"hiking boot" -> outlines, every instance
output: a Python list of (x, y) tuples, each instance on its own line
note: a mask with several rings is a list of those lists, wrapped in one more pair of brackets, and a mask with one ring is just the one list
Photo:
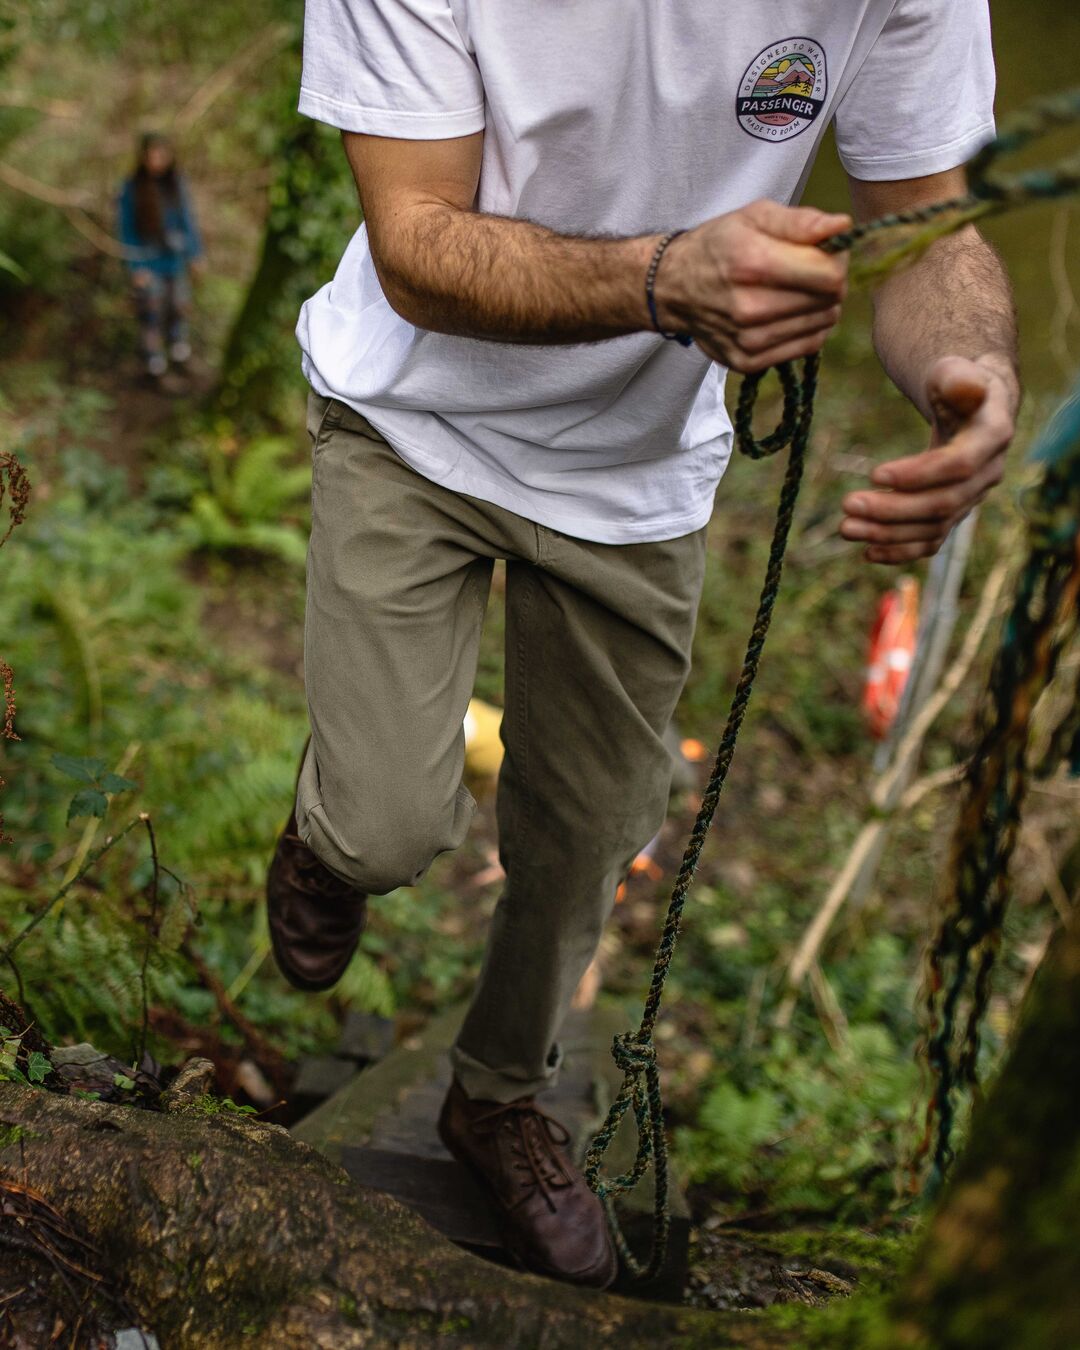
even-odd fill
[(294, 987), (307, 991), (322, 991), (339, 981), (354, 953), (366, 922), (366, 896), (327, 868), (298, 834), (294, 809), (278, 843), (267, 875), (267, 898), (269, 929), (276, 963), (284, 976)]
[(527, 1097), (507, 1103), (468, 1099), (455, 1078), (444, 1103), (438, 1123), (439, 1136), (452, 1155), (484, 1182), (502, 1218), (506, 1249), (526, 1268), (547, 1276), (601, 1289), (609, 1287), (617, 1273), (617, 1259), (600, 1200), (591, 1192), (581, 1172), (572, 1165), (566, 1150), (571, 1138), (565, 1128)]

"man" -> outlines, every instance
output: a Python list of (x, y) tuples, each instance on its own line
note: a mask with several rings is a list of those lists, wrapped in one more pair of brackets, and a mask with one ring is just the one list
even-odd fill
[[(505, 882), (478, 987), (453, 1053), (455, 1079), (438, 1124), (447, 1147), (486, 1181), (521, 1262), (540, 1271), (600, 1287), (617, 1265), (599, 1205), (564, 1152), (565, 1132), (534, 1101), (559, 1067), (558, 1029), (576, 984), (591, 959), (622, 873), (663, 818), (671, 766), (661, 739), (685, 680), (704, 564), (704, 530), (732, 440), (722, 398), (725, 368), (748, 373), (819, 351), (841, 314), (847, 262), (816, 247), (850, 220), (787, 204), (799, 197), (827, 124), (833, 121), (861, 219), (963, 192), (962, 164), (992, 136), (993, 65), (985, 0), (318, 0), (308, 0), (300, 110), (341, 128), (365, 216), (333, 279), (305, 304), (297, 328), (312, 389), (313, 512), (305, 645), (312, 738), (269, 880), (270, 926), (282, 971), (301, 988), (328, 988), (345, 968), (363, 927), (366, 897), (417, 883), (435, 855), (462, 842), (474, 805), (461, 783), (464, 719), (493, 559), (508, 560), (504, 758), (497, 803)], [(875, 342), (889, 374), (932, 423), (932, 449), (875, 468), (870, 486), (846, 498), (842, 533), (877, 563), (909, 562), (935, 552), (953, 525), (999, 480), (1018, 398), (1011, 293), (995, 254), (969, 229), (881, 287), (876, 299)]]

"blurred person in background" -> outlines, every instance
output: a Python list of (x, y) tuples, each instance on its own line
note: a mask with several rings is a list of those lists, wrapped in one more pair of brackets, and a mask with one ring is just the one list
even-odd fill
[(157, 380), (167, 372), (170, 360), (181, 367), (190, 360), (189, 322), (191, 307), (190, 275), (202, 273), (202, 246), (187, 185), (179, 169), (172, 143), (160, 133), (145, 133), (139, 140), (135, 170), (121, 185), (117, 200), (118, 234), (125, 247), (139, 327), (141, 351), (148, 375)]

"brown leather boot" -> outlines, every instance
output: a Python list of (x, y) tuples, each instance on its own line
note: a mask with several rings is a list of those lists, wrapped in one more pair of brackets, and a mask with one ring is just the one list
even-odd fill
[(327, 990), (340, 979), (355, 951), (366, 921), (366, 895), (330, 871), (298, 835), (294, 810), (277, 845), (267, 876), (267, 898), (269, 929), (276, 962), (284, 977), (296, 988), (307, 991)]
[(566, 1153), (570, 1135), (560, 1123), (539, 1108), (531, 1096), (506, 1103), (469, 1099), (455, 1079), (443, 1105), (438, 1124), (439, 1134), (446, 1148), (484, 1182), (503, 1218), (506, 1248), (526, 1267), (538, 1273), (579, 1284), (607, 1289), (617, 1275), (617, 1259), (601, 1204)]

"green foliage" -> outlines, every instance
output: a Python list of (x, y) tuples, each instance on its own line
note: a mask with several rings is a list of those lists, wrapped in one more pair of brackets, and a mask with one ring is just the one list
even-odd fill
[(25, 283), (30, 281), (30, 275), (23, 267), (6, 253), (0, 250), (0, 271), (6, 272)]
[(844, 1051), (807, 1052), (790, 1037), (777, 1036), (749, 1086), (743, 1089), (724, 1077), (715, 1083), (704, 1098), (696, 1128), (680, 1134), (685, 1161), (695, 1179), (712, 1181), (733, 1192), (767, 1191), (773, 1204), (780, 1208), (838, 1213), (846, 1219), (871, 1217), (889, 1203), (894, 1194), (893, 1172), (903, 1154), (904, 1135), (919, 1081), (913, 1061), (881, 1025), (866, 1024), (850, 1027)]
[(704, 1139), (706, 1158), (696, 1169), (699, 1177), (712, 1175), (737, 1190), (751, 1189), (756, 1181), (763, 1149), (780, 1139), (786, 1113), (779, 1095), (767, 1089), (759, 1089), (742, 1092), (732, 1083), (721, 1080), (705, 1097), (699, 1115), (699, 1127)]
[(218, 1097), (211, 1094), (203, 1094), (194, 1100), (193, 1105), (198, 1112), (205, 1115), (214, 1115), (229, 1114), (245, 1116), (257, 1114), (254, 1107), (246, 1105), (238, 1105), (230, 1096)]
[[(164, 503), (132, 496), (126, 477), (89, 448), (101, 436), (110, 401), (58, 390), (45, 368), (26, 372), (32, 417), (11, 416), (1, 434), (50, 490), (36, 498), (16, 547), (4, 550), (0, 613), (6, 655), (16, 670), (20, 742), (4, 744), (4, 807), (14, 846), (0, 854), (0, 946), (18, 932), (59, 887), (84, 835), (88, 846), (116, 825), (127, 792), (154, 820), (164, 865), (197, 885), (201, 921), (196, 942), (228, 984), (266, 948), (261, 892), (267, 860), (288, 809), (306, 724), (301, 688), (263, 669), (259, 657), (226, 655), (202, 625), (203, 585), (186, 570), (191, 541), (178, 498)], [(112, 850), (18, 950), (30, 1004), (45, 1035), (91, 1042), (125, 1056), (134, 1048), (141, 1019), (141, 970), (150, 912), (151, 867), (144, 835), (137, 831)], [(332, 1003), (296, 998), (267, 962), (243, 988), (244, 1009), (294, 1054), (331, 1040), (341, 1005), (391, 1012), (397, 998), (381, 961), (360, 959)], [(194, 918), (193, 899), (170, 873), (162, 873), (147, 976), (150, 1003), (198, 1025), (218, 1016), (215, 1002), (182, 950)], [(282, 464), (286, 442), (267, 437), (248, 461), (245, 448), (220, 458), (227, 502), (244, 516), (272, 514), (275, 502), (295, 503), (308, 472)], [(207, 440), (196, 430), (178, 454), (171, 440), (161, 453), (182, 462), (198, 484)], [(303, 540), (301, 515), (289, 527), (293, 541)]]
[(306, 557), (306, 504), (310, 491), (310, 468), (289, 462), (294, 453), (292, 443), (285, 438), (263, 436), (228, 454), (216, 447), (209, 455), (210, 490), (195, 493), (188, 513), (179, 524), (179, 535), (191, 548), (218, 551), (244, 550), (276, 556), (292, 566), (302, 567)]
[(95, 757), (74, 757), (57, 753), (52, 758), (53, 765), (69, 776), (90, 785), (79, 789), (72, 799), (67, 811), (66, 822), (70, 824), (74, 818), (91, 816), (103, 818), (108, 810), (110, 797), (118, 793), (133, 790), (138, 786), (134, 782), (108, 770), (104, 761)]
[(0, 1081), (13, 1081), (25, 1086), (40, 1085), (53, 1070), (53, 1065), (46, 1055), (39, 1051), (27, 1051), (22, 1044), (24, 1033), (15, 1033), (9, 1028), (0, 1026)]
[(335, 996), (352, 1005), (383, 1016), (392, 1016), (396, 1009), (397, 1001), (390, 978), (368, 951), (360, 951), (353, 959), (335, 990)]

